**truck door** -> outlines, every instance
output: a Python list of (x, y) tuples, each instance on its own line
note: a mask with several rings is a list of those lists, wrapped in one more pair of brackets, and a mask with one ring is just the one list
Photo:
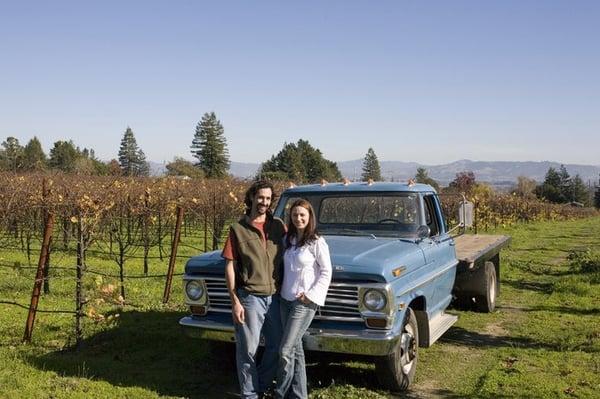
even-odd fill
[(456, 266), (455, 264), (456, 260), (454, 248), (454, 243), (451, 237), (447, 234), (441, 211), (441, 208), (437, 196), (432, 193), (423, 195), (424, 222), (430, 228), (430, 235), (421, 242), (420, 245), (424, 253), (428, 270), (427, 274), (432, 277), (429, 283), (433, 285), (432, 295), (429, 299), (428, 310), (433, 315), (444, 310), (451, 300), (451, 293), (454, 281)]

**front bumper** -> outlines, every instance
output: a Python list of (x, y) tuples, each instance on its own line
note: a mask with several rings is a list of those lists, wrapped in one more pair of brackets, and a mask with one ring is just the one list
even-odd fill
[[(372, 330), (365, 328), (364, 324), (346, 323), (342, 328), (329, 326), (325, 323), (316, 322), (311, 325), (303, 337), (304, 350), (376, 356), (385, 356), (393, 351), (400, 336), (399, 326), (395, 326), (390, 330)], [(213, 314), (201, 317), (186, 316), (179, 320), (179, 324), (184, 327), (185, 331), (190, 337), (228, 342), (235, 342), (234, 328), (231, 322), (231, 315)]]

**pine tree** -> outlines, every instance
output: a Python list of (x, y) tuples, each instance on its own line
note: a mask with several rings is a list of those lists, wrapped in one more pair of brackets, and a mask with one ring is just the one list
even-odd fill
[(572, 191), (572, 180), (565, 166), (561, 164), (560, 168), (558, 173), (560, 178), (559, 189), (562, 198), (560, 202), (567, 202), (574, 201), (574, 194)]
[(23, 155), (23, 169), (28, 170), (42, 170), (46, 168), (47, 159), (46, 155), (43, 150), (40, 142), (38, 138), (34, 136), (27, 144), (24, 148)]
[(146, 159), (145, 153), (140, 149), (139, 150), (137, 156), (137, 176), (149, 176), (150, 172), (150, 166)]
[(590, 206), (590, 202), (588, 190), (585, 184), (578, 174), (570, 180), (569, 188), (568, 189), (570, 196), (569, 201), (575, 202)]
[(429, 177), (428, 173), (426, 169), (422, 167), (419, 167), (415, 176), (415, 180), (418, 184), (419, 183), (427, 184), (435, 188), (436, 191), (439, 191), (439, 185), (433, 178)]
[(536, 188), (535, 192), (538, 197), (554, 203), (563, 203), (567, 201), (563, 193), (562, 186), (565, 176), (561, 176), (553, 167), (550, 167), (546, 173), (544, 182)]
[(367, 152), (363, 161), (362, 168), (362, 180), (366, 181), (370, 179), (374, 181), (380, 181), (384, 179), (382, 179), (380, 167), (378, 159), (373, 149), (369, 148)]
[(128, 176), (144, 176), (148, 175), (149, 169), (143, 151), (138, 146), (133, 132), (129, 126), (127, 128), (122, 139), (118, 155), (119, 159), (119, 163), (123, 175)]
[(194, 157), (198, 159), (197, 167), (202, 170), (205, 176), (209, 178), (221, 178), (227, 176), (230, 164), (226, 139), (224, 135), (224, 129), (214, 112), (203, 114), (202, 120), (197, 125), (193, 141), (192, 140), (191, 151)]
[(15, 172), (21, 169), (23, 159), (23, 147), (19, 143), (18, 139), (14, 137), (7, 137), (7, 139), (1, 144), (3, 148), (0, 153), (0, 161), (2, 169), (11, 171)]

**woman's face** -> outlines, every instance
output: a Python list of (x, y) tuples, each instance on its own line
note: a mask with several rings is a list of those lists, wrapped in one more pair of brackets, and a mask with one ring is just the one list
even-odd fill
[(299, 230), (304, 230), (306, 227), (310, 219), (309, 212), (307, 209), (301, 206), (297, 206), (292, 209), (291, 214), (291, 220), (295, 227)]

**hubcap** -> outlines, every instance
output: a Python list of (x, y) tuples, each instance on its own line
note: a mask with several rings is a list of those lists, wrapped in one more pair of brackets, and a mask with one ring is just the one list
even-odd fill
[(401, 336), (401, 341), (400, 343), (401, 349), (400, 366), (404, 374), (408, 374), (412, 368), (414, 360), (416, 357), (417, 350), (416, 343), (414, 336), (414, 331), (412, 327), (408, 324), (404, 327), (404, 331)]
[(494, 305), (496, 296), (496, 284), (495, 277), (493, 274), (490, 276), (490, 280), (489, 282), (490, 286), (489, 290), (490, 298), (490, 302), (493, 306)]

